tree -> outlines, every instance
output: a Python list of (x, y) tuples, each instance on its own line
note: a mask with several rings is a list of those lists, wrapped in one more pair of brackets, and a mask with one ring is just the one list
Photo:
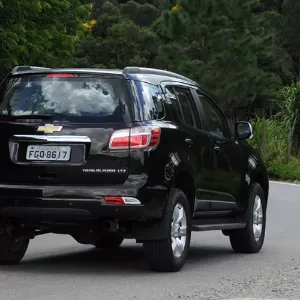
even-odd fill
[(149, 67), (153, 66), (157, 54), (159, 41), (157, 35), (151, 29), (151, 24), (155, 22), (158, 17), (159, 13), (158, 9), (154, 6), (146, 1), (124, 1), (121, 4), (117, 1), (101, 1), (96, 3), (97, 5), (93, 6), (92, 17), (96, 19), (97, 23), (92, 31), (92, 36), (87, 37), (79, 43), (75, 56), (72, 61), (72, 65), (77, 66), (84, 67), (123, 68), (130, 65)]
[(276, 47), (277, 52), (281, 52), (284, 61), (277, 61), (277, 66), (281, 66), (279, 73), (285, 85), (291, 83), (291, 81), (300, 79), (300, 38), (299, 34), (300, 26), (300, 21), (299, 17), (300, 13), (300, 4), (299, 0), (262, 0), (259, 8), (265, 15), (269, 22), (269, 26), (274, 31)]
[(274, 11), (280, 13), (282, 12), (282, 7), (284, 0), (260, 0), (259, 7), (258, 5), (257, 10), (264, 11)]
[(0, 77), (5, 76), (15, 65), (37, 65), (54, 67), (64, 65), (66, 61), (72, 54), (74, 50), (74, 45), (76, 41), (80, 36), (83, 30), (82, 23), (88, 16), (88, 10), (87, 6), (82, 4), (80, 0), (42, 0), (38, 1), (26, 0), (1, 0), (0, 7), (0, 39), (2, 42), (0, 56)]
[(158, 61), (160, 66), (176, 72), (182, 73), (197, 80), (205, 88), (215, 93), (221, 104), (229, 104), (233, 99), (239, 105), (248, 106), (259, 96), (263, 101), (266, 86), (280, 86), (281, 82), (276, 74), (265, 71), (260, 67), (260, 61), (272, 61), (272, 50), (273, 44), (272, 35), (263, 28), (262, 16), (253, 13), (254, 8), (257, 7), (258, 1), (248, 0), (238, 0), (234, 1), (224, 0), (180, 0), (174, 8), (164, 14), (164, 23), (167, 34), (165, 38), (166, 44), (161, 46)]
[(158, 9), (154, 6), (150, 4), (146, 3), (147, 4), (140, 4), (134, 1), (129, 1), (125, 3), (120, 5), (121, 14), (124, 16), (128, 16), (134, 23), (140, 26), (148, 26), (152, 25), (154, 21), (158, 18)]
[(282, 14), (284, 18), (283, 34), (284, 36), (284, 47), (291, 57), (293, 61), (293, 65), (294, 77), (295, 80), (300, 80), (300, 21), (300, 4), (299, 0), (284, 0), (282, 8)]

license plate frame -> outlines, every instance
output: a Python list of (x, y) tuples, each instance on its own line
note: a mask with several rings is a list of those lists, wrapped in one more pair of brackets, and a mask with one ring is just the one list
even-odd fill
[(71, 155), (71, 146), (53, 145), (28, 145), (26, 151), (26, 161), (39, 162), (66, 162), (70, 161)]

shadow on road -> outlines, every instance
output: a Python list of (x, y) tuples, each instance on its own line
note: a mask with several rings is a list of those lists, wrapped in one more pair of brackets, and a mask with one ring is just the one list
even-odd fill
[[(85, 251), (69, 252), (62, 253), (56, 254), (48, 254), (36, 258), (32, 257), (25, 259), (19, 265), (13, 266), (0, 266), (0, 272), (15, 272), (34, 273), (39, 272), (53, 274), (72, 274), (76, 275), (85, 274), (119, 274), (140, 272), (149, 274), (145, 260), (142, 246), (123, 246), (115, 252), (101, 251), (93, 248), (89, 248)], [(233, 253), (229, 248), (223, 247), (192, 246), (190, 250), (189, 256), (184, 270), (188, 270), (200, 268), (207, 264), (214, 264), (226, 259), (230, 259)]]

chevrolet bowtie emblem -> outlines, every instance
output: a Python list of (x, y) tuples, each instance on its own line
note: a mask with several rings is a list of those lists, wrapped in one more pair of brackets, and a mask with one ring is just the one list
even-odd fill
[(52, 133), (62, 131), (60, 130), (64, 127), (62, 126), (55, 126), (51, 124), (46, 124), (43, 126), (39, 126), (37, 130), (37, 131), (47, 133)]

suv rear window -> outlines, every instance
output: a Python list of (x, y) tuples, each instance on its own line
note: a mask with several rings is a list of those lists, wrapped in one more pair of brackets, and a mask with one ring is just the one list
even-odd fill
[(59, 78), (50, 78), (38, 76), (27, 76), (23, 77), (12, 77), (6, 80), (0, 90), (0, 116), (50, 115), (55, 119), (64, 119), (72, 121), (86, 122), (125, 122), (129, 121), (128, 104), (129, 97), (125, 80), (91, 76), (87, 77)]

